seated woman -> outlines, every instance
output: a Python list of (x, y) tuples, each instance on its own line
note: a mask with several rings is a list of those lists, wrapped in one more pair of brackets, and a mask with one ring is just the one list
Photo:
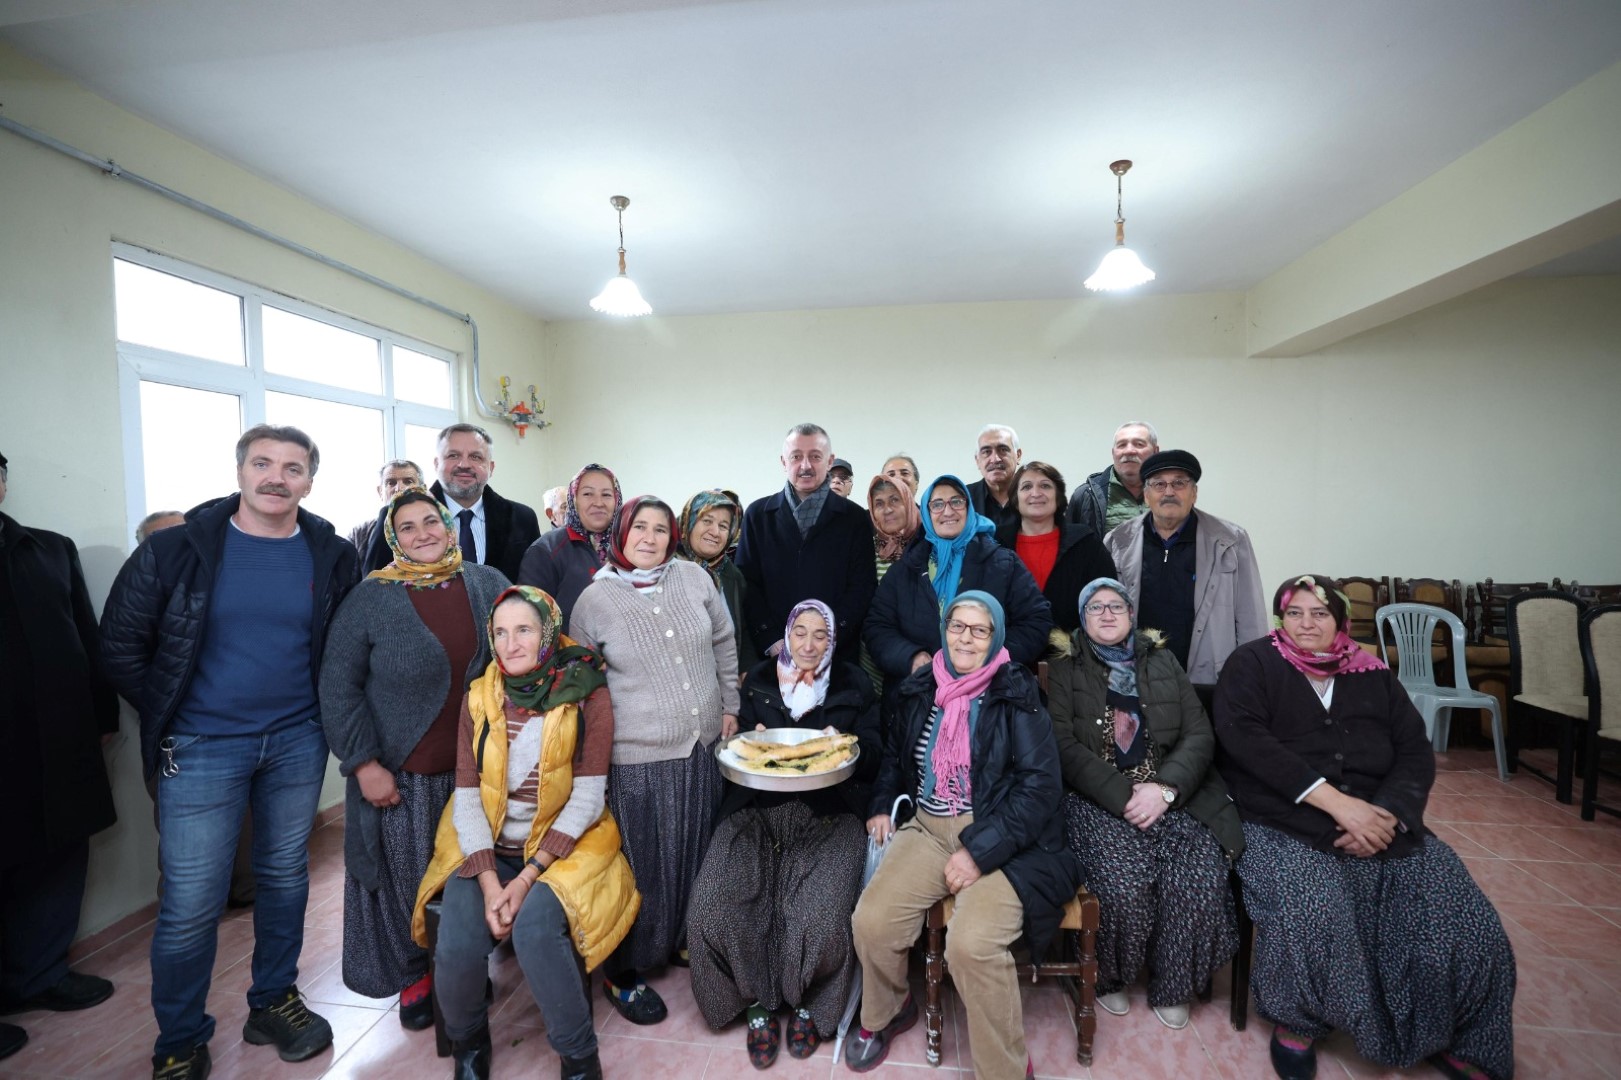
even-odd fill
[(736, 632), (742, 624), (744, 576), (731, 557), (741, 533), (742, 507), (737, 494), (723, 489), (707, 489), (692, 496), (684, 506), (678, 520), (680, 539), (677, 558), (703, 566), (722, 595), (732, 620), (738, 653), (738, 670), (747, 672), (758, 660), (751, 634)]
[(490, 660), (485, 631), (496, 598), (509, 584), (498, 569), (465, 562), (455, 542), (456, 526), (448, 511), (427, 492), (414, 487), (392, 499), (383, 518), (384, 537), (395, 558), (346, 595), (327, 634), (319, 686), (322, 719), (329, 744), (346, 776), (343, 981), (353, 991), (371, 997), (399, 996), (399, 1022), (413, 1031), (433, 1024), (428, 952), (411, 941), (411, 912), (419, 884), (432, 856), (434, 832), (455, 785), (458, 719), (468, 683), (483, 673)]
[(1272, 1064), (1281, 1078), (1311, 1077), (1316, 1069), (1313, 1042), (1337, 1028), (1349, 1032), (1360, 1055), (1385, 1067), (1405, 1068), (1427, 1059), (1447, 1076), (1504, 1079), (1513, 1075), (1512, 1007), (1516, 977), (1514, 956), (1498, 916), (1451, 848), (1424, 828), (1423, 813), (1434, 777), (1434, 758), (1421, 718), (1393, 673), (1347, 637), (1348, 606), (1327, 577), (1305, 576), (1285, 581), (1273, 598), (1281, 629), (1238, 648), (1225, 663), (1214, 696), (1219, 765), (1241, 815), (1248, 850), (1238, 864), (1247, 907), (1259, 930), (1251, 982), (1258, 1013), (1276, 1024), (1271, 1045)]
[(1187, 1026), (1190, 1001), (1235, 954), (1239, 943), (1227, 862), (1243, 852), (1243, 835), (1238, 815), (1213, 764), (1215, 742), (1210, 723), (1182, 667), (1158, 639), (1135, 632), (1135, 614), (1122, 583), (1102, 577), (1081, 590), (1078, 603), (1084, 620), (1065, 655), (1051, 662), (1048, 681), (1049, 707), (1067, 792), (1064, 805), (1069, 844), (1081, 864), (1084, 883), (1100, 900), (1098, 1004), (1118, 1016), (1129, 1010), (1126, 990), (1146, 966), (1149, 970), (1148, 1002), (1161, 1022), (1174, 1030)]
[(560, 1058), (563, 1080), (601, 1078), (591, 1006), (577, 971), (581, 960), (588, 971), (599, 965), (628, 933), (641, 905), (617, 825), (603, 805), (614, 723), (600, 656), (560, 634), (561, 614), (551, 596), (519, 585), (501, 593), (487, 628), (493, 663), (468, 689), (461, 711), (454, 796), (439, 823), (433, 859), (418, 891), (412, 927), (417, 943), (426, 945), (425, 905), (444, 890), (435, 955), (436, 993), (452, 1045), (456, 1080), (489, 1077), (492, 1052), (485, 995), (489, 955), (497, 943), (508, 938), (544, 1020), (547, 1039)]
[(1080, 626), (1078, 596), (1087, 584), (1099, 578), (1113, 578), (1116, 572), (1115, 563), (1100, 539), (1090, 528), (1065, 521), (1066, 489), (1062, 475), (1055, 467), (1040, 461), (1027, 462), (1015, 472), (1011, 485), (1019, 522), (1009, 521), (998, 527), (995, 539), (1005, 548), (1015, 551), (1050, 604), (1055, 627), (1072, 636)]
[(924, 491), (922, 525), (926, 542), (914, 544), (886, 574), (875, 595), (863, 631), (863, 639), (891, 689), (912, 672), (928, 665), (941, 646), (938, 629), (944, 604), (963, 591), (978, 590), (992, 595), (1006, 614), (1000, 622), (1010, 657), (1016, 664), (1033, 665), (1044, 652), (1052, 622), (1050, 606), (1017, 556), (993, 540), (994, 524), (974, 510), (965, 485), (953, 475), (939, 477)]
[(623, 832), (624, 849), (646, 903), (629, 939), (604, 969), (604, 992), (622, 1017), (636, 1025), (656, 1024), (668, 1015), (663, 1000), (641, 973), (682, 959), (690, 891), (709, 843), (723, 783), (711, 749), (717, 738), (736, 733), (739, 694), (733, 626), (723, 600), (705, 570), (672, 558), (680, 539), (672, 508), (649, 495), (626, 502), (615, 524), (609, 560), (580, 598), (573, 619), (574, 636), (583, 644), (603, 651), (616, 721), (608, 799)]
[(861, 887), (866, 851), (861, 825), (867, 809), (863, 793), (881, 761), (876, 695), (861, 669), (834, 661), (835, 621), (832, 611), (819, 600), (804, 600), (790, 611), (780, 656), (757, 665), (744, 677), (740, 729), (807, 728), (858, 735), (860, 754), (856, 775), (837, 786), (799, 794), (767, 792), (727, 783), (714, 834), (692, 892), (687, 924), (693, 994), (707, 1022), (717, 1031), (747, 1008), (746, 1042), (752, 1064), (762, 1069), (776, 1060), (781, 1037), (777, 1011), (788, 1007), (788, 1052), (795, 1058), (807, 1058), (839, 1025), (855, 970), (849, 917)]
[(1004, 649), (1004, 617), (1000, 603), (989, 594), (969, 591), (948, 602), (940, 626), (941, 652), (900, 685), (895, 738), (887, 745), (869, 809), (868, 833), (881, 842), (889, 840), (890, 807), (901, 792), (915, 797), (917, 813), (894, 834), (893, 845), (861, 896), (852, 918), (854, 944), (864, 977), (860, 1027), (846, 1043), (846, 1062), (854, 1071), (868, 1071), (883, 1061), (895, 1037), (916, 1022), (917, 1008), (907, 991), (908, 954), (932, 905), (949, 894), (957, 897), (944, 949), (958, 995), (966, 1007), (974, 1069), (981, 1080), (1011, 1080), (1026, 1076), (1030, 1061), (1025, 1046), (1020, 991), (1010, 947), (1023, 933), (1034, 956), (1043, 956), (1080, 881), (1079, 866), (1065, 843), (1058, 806), (1062, 787), (1052, 725), (1041, 702), (1035, 678)]
[[(877, 579), (880, 584), (888, 571), (922, 535), (920, 512), (914, 499), (912, 487), (901, 477), (876, 476), (869, 484), (867, 502), (872, 523)], [(864, 642), (860, 654), (860, 663), (871, 679), (876, 691), (881, 694), (883, 689), (883, 676)]]
[(538, 537), (525, 553), (519, 569), (519, 584), (537, 588), (553, 597), (564, 617), (562, 632), (570, 631), (574, 603), (609, 557), (611, 529), (622, 504), (620, 486), (612, 471), (594, 462), (583, 467), (567, 485), (564, 525)]

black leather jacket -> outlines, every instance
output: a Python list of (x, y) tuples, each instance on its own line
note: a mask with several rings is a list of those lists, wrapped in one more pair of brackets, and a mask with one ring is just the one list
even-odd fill
[[(143, 770), (149, 778), (156, 769), (159, 743), (188, 690), (206, 630), (212, 587), (220, 568), (229, 522), (241, 503), (238, 494), (189, 510), (184, 526), (156, 533), (124, 563), (109, 593), (100, 624), (102, 669), (110, 682), (139, 712)], [(325, 632), (341, 600), (357, 577), (355, 548), (326, 521), (301, 509), (297, 512), (300, 532), (310, 547), (314, 562), (312, 657), (323, 654)], [(312, 686), (318, 689), (318, 662), (309, 673)]]

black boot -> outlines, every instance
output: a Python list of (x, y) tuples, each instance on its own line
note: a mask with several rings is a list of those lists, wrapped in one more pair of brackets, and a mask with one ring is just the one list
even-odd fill
[(560, 1057), (560, 1070), (561, 1080), (602, 1080), (603, 1074), (598, 1054), (594, 1052), (587, 1056), (579, 1058)]
[(492, 1048), (489, 1030), (487, 1024), (470, 1038), (452, 1041), (453, 1080), (489, 1080), (491, 1067)]

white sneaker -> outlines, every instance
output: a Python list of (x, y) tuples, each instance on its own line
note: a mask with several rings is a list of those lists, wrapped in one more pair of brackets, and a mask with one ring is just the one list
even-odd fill
[(1184, 1004), (1166, 1006), (1153, 1006), (1153, 1011), (1163, 1025), (1169, 1029), (1178, 1030), (1185, 1028), (1189, 1022), (1190, 1010), (1188, 1005)]
[(1097, 996), (1096, 1002), (1103, 1010), (1113, 1015), (1125, 1015), (1129, 1009), (1129, 998), (1125, 990), (1112, 993), (1104, 994)]

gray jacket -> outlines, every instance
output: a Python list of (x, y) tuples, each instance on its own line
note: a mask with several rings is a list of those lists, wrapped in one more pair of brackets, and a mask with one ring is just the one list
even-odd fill
[[(356, 586), (340, 606), (328, 632), (319, 685), (322, 720), (329, 745), (346, 780), (345, 861), (347, 872), (369, 891), (378, 888), (381, 813), (363, 798), (353, 769), (374, 759), (392, 772), (398, 770), (436, 718), (451, 686), (452, 674), (443, 648), (415, 611), (405, 585), (368, 579)], [(495, 597), (510, 584), (498, 569), (481, 565), (464, 565), (463, 578), (480, 647), (467, 671), (455, 674), (459, 690), (485, 670), (490, 660), (486, 629)]]
[[(1188, 661), (1188, 677), (1193, 684), (1214, 685), (1226, 658), (1240, 645), (1269, 633), (1270, 623), (1255, 556), (1247, 533), (1242, 528), (1206, 512), (1198, 512), (1195, 593), (1195, 619)], [(1143, 531), (1153, 515), (1147, 513), (1110, 531), (1104, 541), (1116, 564), (1120, 580), (1127, 588), (1134, 606), (1139, 600), (1142, 567)]]

